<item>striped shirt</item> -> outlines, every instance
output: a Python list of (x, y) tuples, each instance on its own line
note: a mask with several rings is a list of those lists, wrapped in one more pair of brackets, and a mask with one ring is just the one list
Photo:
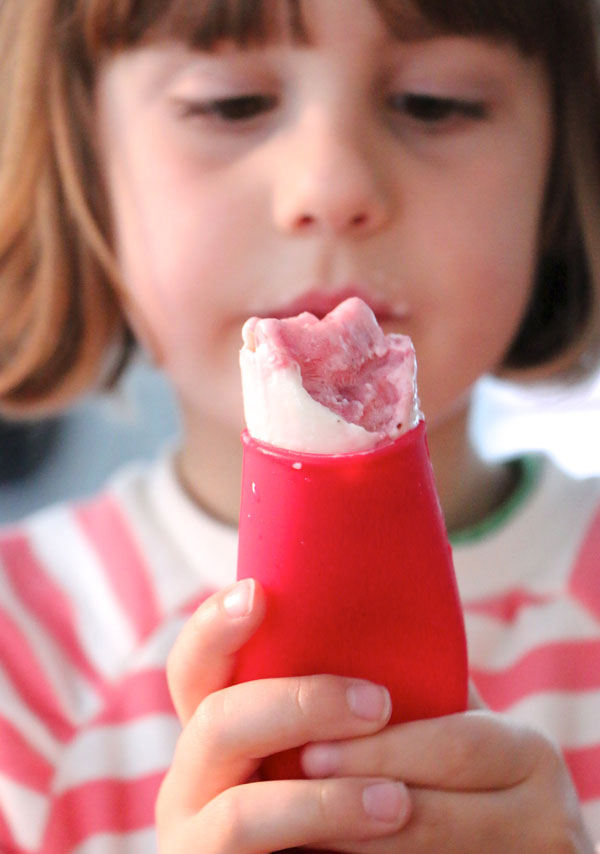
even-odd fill
[[(0, 539), (0, 851), (43, 854), (148, 854), (157, 849), (153, 827), (154, 804), (160, 781), (169, 766), (180, 730), (167, 690), (164, 663), (186, 617), (207, 594), (235, 579), (236, 531), (205, 516), (180, 489), (169, 458), (152, 467), (131, 467), (120, 473), (97, 499), (78, 505), (52, 507), (5, 531)], [(547, 462), (537, 472), (530, 472), (518, 497), (486, 527), (456, 538), (454, 546), (458, 583), (465, 606), (472, 673), (485, 700), (493, 708), (543, 728), (561, 744), (595, 839), (600, 839), (600, 481), (572, 481)]]
[(491, 519), (470, 531), (453, 538), (455, 566), (465, 614), (471, 675), (484, 701), (493, 709), (535, 726), (555, 740), (562, 749), (582, 803), (584, 817), (595, 841), (600, 844), (600, 479), (574, 480), (546, 461), (530, 459), (519, 492)]

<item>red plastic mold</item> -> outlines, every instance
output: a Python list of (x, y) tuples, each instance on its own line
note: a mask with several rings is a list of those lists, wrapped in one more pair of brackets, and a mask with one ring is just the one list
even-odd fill
[[(392, 723), (444, 715), (466, 709), (468, 684), (465, 632), (448, 539), (436, 491), (427, 445), (424, 422), (394, 442), (374, 450), (346, 455), (320, 455), (283, 451), (243, 435), (244, 458), (239, 537), (238, 578), (258, 578), (267, 592), (267, 613), (263, 625), (240, 653), (234, 682), (259, 678), (330, 673), (362, 678), (387, 685), (393, 699)], [(270, 778), (302, 777), (296, 749), (265, 760), (263, 771)]]

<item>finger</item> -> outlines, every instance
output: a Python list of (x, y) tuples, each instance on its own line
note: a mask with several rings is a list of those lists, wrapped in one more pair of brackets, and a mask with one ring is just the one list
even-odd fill
[[(409, 792), (411, 807), (410, 818), (396, 831), (383, 837), (371, 839), (366, 850), (364, 843), (347, 837), (342, 841), (334, 839), (329, 843), (334, 850), (348, 854), (364, 854), (365, 850), (372, 854), (397, 854), (405, 851), (411, 854), (442, 854), (447, 851), (456, 854), (471, 854), (475, 851), (483, 851), (487, 854), (504, 854), (508, 852), (553, 850), (549, 848), (532, 846), (533, 839), (527, 839), (527, 825), (531, 823), (531, 816), (527, 822), (528, 803), (519, 803), (523, 800), (521, 790), (516, 797), (512, 791), (497, 793), (452, 793), (410, 788)], [(318, 843), (315, 848), (327, 847)]]
[(516, 786), (501, 791), (467, 792), (446, 792), (435, 790), (410, 788), (411, 817), (398, 832), (369, 842), (368, 848), (354, 840), (334, 841), (331, 845), (336, 851), (360, 854), (397, 854), (405, 851), (414, 854), (471, 854), (475, 851), (487, 854), (504, 854), (512, 852), (589, 851), (590, 843), (577, 808), (573, 809), (572, 799), (557, 798), (538, 780), (528, 780)]
[(367, 682), (334, 676), (318, 676), (262, 680), (232, 686), (209, 695), (200, 705), (179, 739), (172, 766), (173, 780), (171, 796), (180, 809), (193, 812), (224, 790), (247, 780), (263, 758), (317, 739), (349, 738), (373, 732), (387, 724), (391, 710), (391, 701), (387, 689)]
[(205, 696), (225, 686), (231, 677), (235, 663), (235, 654), (254, 633), (262, 621), (265, 611), (265, 599), (263, 589), (253, 579), (246, 579), (220, 591), (204, 601), (184, 626), (173, 647), (167, 663), (167, 676), (170, 692), (179, 718), (185, 725)]
[(302, 754), (302, 767), (308, 777), (381, 775), (403, 780), (407, 785), (434, 787), (450, 790), (464, 790), (484, 788), (502, 788), (516, 785), (530, 774), (545, 747), (545, 739), (531, 730), (492, 713), (479, 711), (392, 726), (372, 736), (346, 741), (307, 745)]
[(186, 833), (196, 846), (188, 850), (198, 850), (198, 840), (202, 840), (202, 851), (224, 854), (252, 854), (320, 843), (342, 837), (351, 840), (371, 839), (396, 832), (408, 819), (411, 807), (409, 794), (402, 784), (377, 778), (368, 780), (286, 781), (264, 782), (231, 788), (212, 801), (186, 825)]

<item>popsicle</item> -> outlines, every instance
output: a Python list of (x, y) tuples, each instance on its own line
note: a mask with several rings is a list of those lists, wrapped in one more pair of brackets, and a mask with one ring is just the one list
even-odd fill
[[(392, 694), (392, 723), (453, 713), (466, 709), (468, 684), (465, 633), (446, 530), (436, 491), (416, 385), (416, 362), (412, 342), (404, 335), (384, 335), (369, 307), (359, 298), (347, 299), (321, 320), (307, 312), (288, 319), (251, 319), (244, 325), (240, 358), (247, 429), (243, 433), (243, 474), (239, 529), (238, 578), (253, 577), (261, 582), (267, 594), (267, 613), (263, 624), (240, 653), (234, 680), (327, 673), (367, 679), (386, 685)], [(298, 749), (266, 758), (261, 771), (268, 778), (302, 777)]]

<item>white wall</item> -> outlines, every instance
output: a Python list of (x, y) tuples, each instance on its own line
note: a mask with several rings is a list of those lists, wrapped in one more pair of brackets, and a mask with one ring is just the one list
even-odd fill
[(525, 451), (543, 450), (550, 454), (563, 468), (577, 476), (600, 474), (600, 373), (576, 389), (551, 389), (526, 391), (490, 380), (480, 383), (478, 401), (473, 422), (473, 430), (482, 451), (488, 457), (506, 456)]

